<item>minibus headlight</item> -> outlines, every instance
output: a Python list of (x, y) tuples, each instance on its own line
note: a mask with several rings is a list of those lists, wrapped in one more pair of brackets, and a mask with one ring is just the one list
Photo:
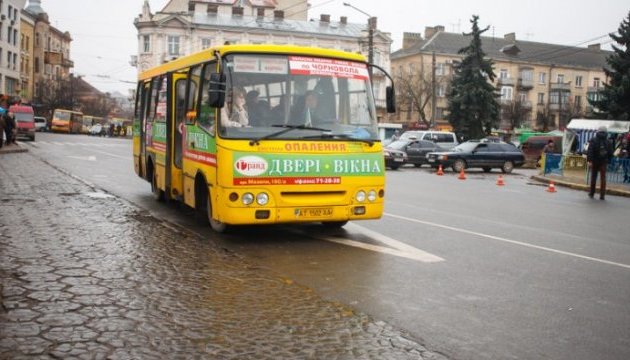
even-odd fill
[(242, 197), (242, 203), (245, 205), (251, 205), (254, 201), (254, 195), (251, 193), (244, 193)]
[(361, 202), (365, 202), (366, 198), (366, 193), (362, 190), (361, 190), (357, 192), (355, 197), (356, 201)]
[(377, 197), (377, 194), (375, 190), (370, 190), (368, 193), (368, 199), (371, 203), (372, 202), (376, 201)]
[(256, 199), (257, 204), (263, 206), (269, 203), (269, 198), (268, 194), (264, 193), (261, 193), (257, 194)]

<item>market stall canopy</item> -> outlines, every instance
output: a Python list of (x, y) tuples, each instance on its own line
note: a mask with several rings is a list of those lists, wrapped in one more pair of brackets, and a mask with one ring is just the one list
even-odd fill
[(588, 119), (572, 119), (567, 126), (567, 130), (564, 135), (563, 144), (563, 154), (568, 154), (572, 149), (574, 141), (576, 142), (574, 149), (579, 153), (584, 153), (589, 140), (595, 135), (599, 127), (606, 127), (608, 134), (621, 134), (630, 132), (630, 121), (610, 120)]
[(630, 132), (630, 121), (610, 120), (584, 119), (573, 119), (568, 123), (567, 129), (575, 131), (580, 130), (592, 130), (596, 131), (601, 126), (606, 127), (609, 133), (625, 133)]

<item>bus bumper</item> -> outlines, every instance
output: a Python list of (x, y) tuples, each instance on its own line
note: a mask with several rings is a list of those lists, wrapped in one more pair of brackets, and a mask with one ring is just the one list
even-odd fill
[(279, 208), (269, 207), (259, 207), (229, 208), (225, 209), (220, 220), (224, 223), (234, 225), (257, 224), (292, 223), (325, 222), (333, 222), (376, 219), (381, 218), (383, 211), (383, 202), (371, 203), (347, 205), (343, 206), (301, 207), (283, 207)]

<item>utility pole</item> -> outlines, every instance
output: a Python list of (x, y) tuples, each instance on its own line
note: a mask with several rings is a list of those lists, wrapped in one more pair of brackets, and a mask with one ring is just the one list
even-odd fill
[(429, 126), (430, 130), (435, 126), (436, 118), (436, 100), (437, 102), (436, 95), (436, 56), (435, 52), (432, 52), (432, 66), (431, 77), (432, 97), (431, 101), (432, 105), (431, 110), (431, 118)]

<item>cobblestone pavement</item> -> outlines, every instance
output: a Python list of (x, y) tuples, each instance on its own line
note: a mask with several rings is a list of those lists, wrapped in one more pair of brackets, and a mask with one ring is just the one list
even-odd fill
[(445, 359), (442, 355), (429, 351), (404, 333), (341, 304), (323, 300), (307, 288), (250, 264), (239, 256), (216, 246), (213, 242), (159, 221), (121, 199), (103, 193), (39, 160), (29, 153), (0, 155), (0, 358), (181, 359)]

